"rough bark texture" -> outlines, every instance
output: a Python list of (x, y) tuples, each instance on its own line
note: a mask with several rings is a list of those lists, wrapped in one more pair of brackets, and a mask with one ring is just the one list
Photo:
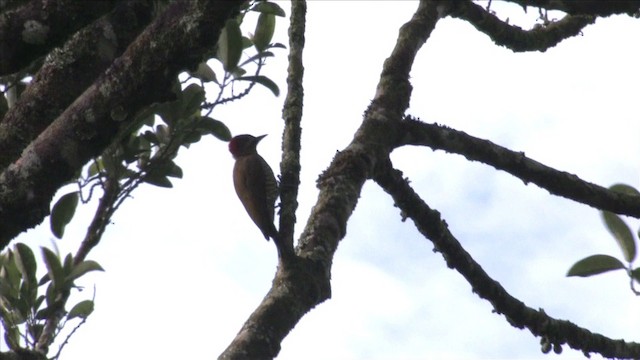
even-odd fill
[(10, 74), (18, 71), (36, 59), (46, 54), (56, 46), (61, 44), (74, 33), (100, 16), (110, 11), (116, 1), (86, 1), (64, 0), (39, 0), (28, 2), (23, 6), (7, 12), (0, 16), (0, 64), (0, 75)]
[(49, 204), (57, 189), (72, 178), (75, 173), (90, 159), (98, 155), (113, 140), (120, 129), (130, 126), (137, 112), (154, 102), (160, 102), (171, 98), (170, 85), (180, 71), (194, 66), (213, 50), (221, 29), (228, 18), (238, 10), (242, 1), (182, 1), (173, 4), (148, 27), (128, 48), (123, 55), (115, 59), (109, 68), (26, 148), (20, 157), (0, 174), (0, 248), (4, 248), (17, 234), (40, 223), (49, 212)]
[(543, 52), (566, 39), (580, 34), (583, 28), (595, 22), (596, 17), (589, 15), (568, 15), (556, 22), (551, 22), (547, 25), (536, 27), (530, 30), (524, 30), (517, 26), (511, 25), (503, 21), (477, 4), (467, 1), (454, 2), (451, 12), (451, 16), (465, 20), (482, 32), (486, 34), (498, 45), (504, 46), (516, 52), (531, 51), (539, 51)]
[[(555, 345), (567, 344), (586, 353), (597, 352), (610, 357), (640, 357), (639, 344), (610, 339), (532, 309), (511, 296), (464, 251), (437, 212), (426, 205), (389, 161), (389, 154), (398, 147), (410, 144), (446, 150), (495, 167), (557, 194), (605, 210), (640, 217), (640, 198), (610, 191), (566, 173), (545, 166), (521, 154), (455, 130), (436, 125), (425, 124), (405, 115), (412, 91), (409, 75), (416, 55), (442, 17), (453, 16), (468, 22), (500, 45), (516, 51), (543, 51), (578, 33), (600, 16), (638, 13), (640, 1), (511, 0), (518, 4), (565, 11), (568, 15), (560, 21), (545, 23), (531, 30), (523, 30), (497, 18), (486, 8), (467, 0), (422, 0), (413, 18), (401, 27), (395, 48), (384, 64), (374, 98), (351, 144), (337, 155), (317, 182), (320, 192), (292, 259), (281, 259), (271, 290), (222, 355), (221, 359), (274, 358), (279, 352), (282, 340), (308, 311), (331, 296), (330, 278), (334, 253), (346, 233), (347, 224), (366, 181), (373, 178), (445, 257), (446, 263), (461, 273), (479, 296), (489, 301), (515, 328), (525, 327)], [(0, 16), (0, 75), (16, 73), (48, 52), (49, 56), (26, 91), (0, 124), (0, 248), (4, 248), (15, 235), (40, 223), (49, 212), (49, 204), (56, 190), (72, 178), (88, 160), (100, 154), (126, 128), (131, 128), (136, 113), (152, 103), (171, 99), (170, 85), (180, 71), (192, 67), (212, 52), (224, 22), (235, 14), (243, 1), (181, 0), (173, 3), (149, 25), (151, 1), (95, 1), (33, 0)], [(302, 50), (304, 43), (304, 1), (292, 2), (289, 87), (284, 117), (281, 199), (283, 203), (279, 234), (292, 243), (300, 165), (299, 160), (302, 107)], [(79, 259), (97, 242), (89, 237), (78, 254)], [(105, 222), (98, 221), (96, 233), (104, 231)], [(58, 318), (47, 325), (54, 332)]]
[(112, 63), (115, 58), (119, 57), (151, 19), (151, 6), (140, 0), (120, 3), (114, 11), (94, 22), (77, 33), (61, 48), (51, 53), (26, 90), (21, 95), (20, 101), (10, 109), (0, 123), (0, 170), (5, 169), (9, 164), (17, 159), (24, 148), (34, 139), (78, 97)]
[(449, 266), (456, 268), (469, 282), (479, 296), (490, 301), (498, 312), (504, 314), (511, 325), (520, 328), (526, 327), (535, 335), (556, 347), (567, 344), (586, 353), (596, 352), (610, 356), (638, 357), (640, 349), (638, 344), (610, 339), (567, 322), (549, 317), (542, 311), (533, 310), (509, 295), (499, 283), (489, 277), (452, 236), (437, 211), (430, 209), (420, 200), (399, 171), (392, 168), (388, 156), (394, 148), (410, 144), (417, 144), (459, 153), (471, 159), (483, 162), (514, 174), (526, 182), (531, 181), (553, 193), (594, 206), (637, 216), (640, 202), (636, 197), (616, 193), (583, 181), (573, 175), (551, 169), (530, 159), (484, 140), (474, 138), (452, 129), (422, 123), (405, 116), (411, 93), (409, 74), (417, 52), (427, 39), (441, 17), (454, 16), (466, 20), (488, 35), (497, 43), (516, 51), (542, 51), (580, 33), (581, 29), (594, 22), (591, 11), (575, 12), (559, 22), (546, 24), (533, 30), (523, 30), (504, 23), (487, 10), (468, 1), (422, 1), (412, 20), (401, 27), (396, 46), (385, 62), (375, 96), (351, 144), (337, 155), (318, 181), (319, 197), (297, 246), (297, 257), (290, 263), (281, 263), (272, 288), (220, 358), (224, 359), (271, 358), (277, 356), (282, 339), (308, 310), (331, 296), (330, 282), (332, 259), (339, 242), (346, 235), (346, 224), (357, 203), (363, 184), (372, 177), (390, 194), (405, 216), (410, 216), (420, 231), (441, 251)]
[[(386, 153), (380, 149), (390, 151), (392, 139), (387, 137), (379, 143), (374, 141), (380, 140), (379, 124), (399, 120), (406, 109), (411, 88), (408, 81), (408, 74), (418, 49), (426, 40), (433, 29), (438, 17), (435, 4), (431, 2), (422, 2), (413, 18), (401, 30), (397, 45), (390, 58), (386, 61), (376, 96), (361, 128), (351, 144), (343, 151), (337, 154), (329, 167), (318, 179), (319, 196), (299, 242), (297, 253), (298, 257), (287, 263), (281, 263), (271, 289), (262, 302), (246, 322), (229, 347), (220, 355), (220, 359), (263, 359), (275, 357), (279, 353), (281, 341), (305, 313), (331, 296), (330, 282), (332, 261), (339, 242), (346, 234), (347, 222), (356, 205), (364, 182), (372, 177), (378, 160), (386, 157)], [(374, 115), (383, 116), (375, 119)]]

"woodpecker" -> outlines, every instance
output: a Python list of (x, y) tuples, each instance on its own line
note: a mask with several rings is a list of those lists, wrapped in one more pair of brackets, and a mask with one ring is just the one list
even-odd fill
[(274, 214), (275, 202), (278, 195), (278, 190), (273, 171), (268, 164), (257, 152), (256, 148), (258, 144), (266, 135), (255, 137), (251, 135), (246, 134), (236, 136), (229, 141), (229, 149), (235, 160), (233, 171), (233, 179), (236, 192), (250, 217), (260, 230), (267, 241), (272, 237), (280, 251), (278, 233), (274, 225)]

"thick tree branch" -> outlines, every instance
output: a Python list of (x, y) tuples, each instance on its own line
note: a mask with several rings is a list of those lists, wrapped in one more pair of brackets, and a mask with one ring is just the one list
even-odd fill
[[(410, 21), (401, 28), (396, 45), (391, 55), (385, 62), (375, 98), (366, 113), (363, 124), (350, 145), (343, 151), (337, 154), (328, 168), (318, 179), (319, 196), (298, 244), (297, 254), (287, 266), (279, 266), (272, 288), (259, 306), (244, 325), (232, 343), (219, 358), (224, 359), (271, 358), (278, 354), (281, 341), (307, 311), (331, 296), (330, 276), (333, 257), (339, 242), (346, 234), (346, 224), (357, 203), (364, 182), (372, 176), (378, 157), (387, 158), (391, 147), (392, 137), (387, 136), (380, 128), (389, 127), (395, 120), (399, 121), (407, 106), (411, 88), (408, 81), (408, 75), (417, 51), (426, 40), (439, 18), (436, 3), (431, 1), (421, 1), (418, 9)], [(380, 139), (383, 145), (371, 141), (372, 138)]]
[(404, 134), (401, 145), (426, 145), (435, 150), (440, 149), (448, 152), (460, 154), (473, 161), (479, 161), (509, 173), (521, 179), (525, 184), (531, 182), (555, 195), (564, 197), (599, 209), (640, 218), (640, 198), (606, 189), (598, 185), (587, 182), (570, 173), (559, 171), (526, 157), (523, 152), (515, 152), (486, 140), (477, 138), (460, 131), (436, 124), (429, 124), (409, 118), (403, 122)]
[(585, 353), (599, 353), (605, 357), (626, 358), (640, 358), (640, 344), (618, 340), (613, 340), (580, 327), (568, 321), (555, 319), (549, 316), (542, 310), (534, 310), (509, 294), (499, 283), (492, 279), (461, 245), (450, 232), (446, 223), (441, 217), (439, 212), (428, 207), (411, 187), (400, 171), (392, 168), (391, 161), (380, 164), (374, 179), (393, 199), (402, 212), (403, 218), (410, 217), (420, 232), (434, 243), (435, 249), (441, 252), (448, 266), (458, 271), (470, 284), (474, 292), (491, 303), (497, 313), (504, 314), (511, 325), (518, 328), (527, 327), (534, 335), (543, 337), (547, 342), (556, 346), (566, 344)]
[(291, 247), (291, 253), (293, 253), (293, 238), (296, 219), (295, 213), (298, 206), (297, 202), (300, 179), (301, 122), (303, 110), (303, 100), (304, 96), (303, 79), (304, 71), (302, 56), (305, 43), (306, 0), (293, 0), (291, 4), (291, 14), (289, 32), (289, 48), (287, 85), (288, 85), (287, 95), (283, 107), (283, 117), (285, 124), (282, 145), (282, 157), (280, 167), (281, 175), (279, 188), (281, 201), (279, 234), (284, 244)]
[(16, 105), (9, 110), (0, 124), (0, 171), (17, 159), (26, 146), (34, 139), (78, 97), (112, 62), (115, 58), (121, 55), (128, 46), (150, 20), (151, 6), (141, 1), (129, 1), (121, 3), (109, 14), (99, 19), (76, 34), (59, 50), (52, 52), (27, 88), (21, 95)]
[(578, 1), (574, 0), (507, 0), (518, 4), (524, 7), (529, 6), (543, 8), (549, 10), (557, 10), (562, 11), (571, 15), (581, 15), (600, 16), (604, 17), (616, 14), (636, 15), (640, 9), (640, 0), (609, 0), (605, 1), (599, 0), (582, 0)]
[(21, 232), (40, 223), (49, 212), (49, 204), (56, 190), (75, 175), (88, 160), (100, 154), (108, 144), (112, 142), (119, 130), (130, 126), (137, 112), (154, 102), (161, 102), (171, 98), (170, 86), (179, 72), (200, 62), (211, 52), (227, 19), (237, 12), (243, 1), (201, 1), (182, 1), (174, 3), (148, 27), (114, 64), (32, 143), (25, 150), (20, 158), (6, 169), (0, 176), (0, 248), (4, 248), (12, 238)]
[(552, 22), (548, 25), (536, 27), (531, 30), (524, 30), (516, 26), (506, 23), (482, 7), (468, 0), (462, 1), (453, 1), (450, 15), (468, 22), (477, 29), (490, 37), (497, 45), (504, 46), (516, 52), (531, 51), (544, 51), (555, 46), (561, 41), (580, 34), (583, 28), (595, 22), (595, 17), (586, 15), (568, 15), (556, 22)]
[(62, 43), (72, 34), (99, 17), (111, 10), (116, 2), (112, 1), (41, 0), (33, 0), (18, 8), (4, 12), (0, 16), (0, 75), (11, 74), (23, 68), (39, 57), (43, 56)]

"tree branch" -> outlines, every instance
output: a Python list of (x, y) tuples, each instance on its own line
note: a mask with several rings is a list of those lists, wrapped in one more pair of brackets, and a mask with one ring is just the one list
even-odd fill
[[(422, 1), (412, 19), (401, 28), (396, 45), (390, 57), (386, 60), (375, 98), (367, 111), (363, 124), (350, 145), (343, 151), (337, 154), (328, 168), (318, 179), (319, 195), (297, 247), (297, 255), (288, 266), (279, 266), (272, 288), (219, 359), (273, 358), (278, 354), (281, 341), (307, 311), (331, 296), (330, 276), (333, 257), (339, 242), (346, 234), (346, 224), (357, 203), (364, 182), (372, 176), (378, 157), (387, 157), (390, 146), (391, 138), (380, 132), (380, 125), (386, 123), (388, 118), (400, 120), (402, 114), (406, 109), (411, 88), (408, 82), (408, 75), (417, 51), (426, 40), (439, 18), (435, 1)], [(384, 147), (368, 140), (374, 136), (380, 136), (385, 143)]]
[(409, 185), (408, 180), (404, 179), (400, 171), (392, 168), (392, 163), (388, 160), (380, 165), (374, 179), (393, 199), (402, 212), (403, 220), (407, 217), (412, 219), (418, 230), (426, 237), (433, 242), (436, 250), (442, 253), (448, 267), (455, 269), (467, 280), (476, 294), (491, 303), (497, 313), (504, 314), (510, 324), (517, 328), (527, 327), (533, 335), (543, 337), (548, 343), (558, 347), (564, 343), (587, 354), (593, 352), (601, 354), (605, 357), (618, 358), (640, 358), (640, 344), (621, 340), (614, 340), (580, 327), (568, 321), (555, 319), (545, 314), (544, 310), (536, 311), (510, 295), (499, 283), (492, 279), (461, 245), (450, 232), (446, 223), (441, 217), (439, 212), (428, 207)]
[(462, 1), (453, 1), (450, 16), (459, 18), (472, 24), (475, 28), (489, 36), (497, 45), (504, 46), (516, 52), (533, 51), (545, 51), (566, 39), (580, 34), (583, 28), (595, 22), (595, 17), (584, 15), (568, 15), (557, 21), (545, 26), (540, 25), (531, 30), (524, 30), (519, 27), (506, 23), (482, 7), (468, 0)]
[(16, 72), (62, 43), (73, 33), (112, 9), (116, 1), (80, 1), (58, 0), (33, 0), (15, 9), (4, 12), (0, 18), (0, 76)]
[(119, 130), (131, 125), (137, 112), (154, 102), (161, 102), (171, 98), (170, 85), (180, 71), (194, 66), (208, 55), (217, 42), (218, 36), (227, 19), (237, 12), (243, 1), (200, 1), (176, 1), (144, 31), (120, 58), (116, 59), (111, 67), (33, 142), (26, 148), (19, 159), (8, 167), (0, 176), (0, 249), (5, 247), (11, 239), (21, 232), (40, 223), (49, 212), (49, 203), (56, 190), (75, 175), (88, 160), (98, 155), (116, 136)]
[(306, 0), (293, 0), (291, 4), (291, 14), (289, 32), (289, 61), (287, 81), (288, 89), (283, 108), (283, 117), (285, 124), (282, 146), (282, 150), (280, 188), (280, 216), (279, 235), (282, 243), (289, 247), (293, 254), (293, 238), (296, 219), (295, 213), (298, 206), (297, 202), (300, 179), (301, 122), (303, 111), (303, 100), (304, 96), (303, 79), (304, 71), (302, 56), (305, 43), (306, 5)]
[(548, 10), (557, 10), (562, 11), (571, 15), (581, 15), (600, 16), (604, 17), (616, 14), (620, 14), (635, 15), (640, 9), (640, 0), (610, 0), (606, 1), (598, 0), (582, 0), (578, 1), (572, 0), (507, 0), (520, 5), (524, 7), (529, 6), (547, 9)]
[(24, 148), (34, 139), (80, 95), (128, 46), (150, 20), (151, 7), (145, 3), (138, 1), (120, 3), (114, 10), (77, 33), (62, 48), (51, 53), (28, 87), (21, 95), (16, 105), (9, 110), (0, 124), (0, 170), (4, 169), (19, 157)]
[(587, 182), (572, 174), (551, 168), (527, 157), (521, 152), (515, 152), (486, 140), (474, 137), (460, 131), (437, 124), (429, 124), (407, 117), (403, 123), (404, 134), (401, 145), (423, 145), (453, 153), (460, 154), (473, 161), (478, 161), (507, 172), (522, 180), (526, 184), (531, 182), (555, 195), (560, 196), (591, 206), (600, 210), (606, 210), (616, 213), (640, 218), (640, 197), (612, 191), (595, 184)]

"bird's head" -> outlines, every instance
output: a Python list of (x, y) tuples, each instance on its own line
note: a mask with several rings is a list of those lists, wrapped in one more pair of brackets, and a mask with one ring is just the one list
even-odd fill
[(263, 135), (256, 137), (246, 134), (242, 134), (244, 135), (239, 135), (232, 138), (229, 143), (229, 150), (235, 159), (239, 157), (248, 155), (256, 153), (256, 148), (258, 143), (267, 135)]

